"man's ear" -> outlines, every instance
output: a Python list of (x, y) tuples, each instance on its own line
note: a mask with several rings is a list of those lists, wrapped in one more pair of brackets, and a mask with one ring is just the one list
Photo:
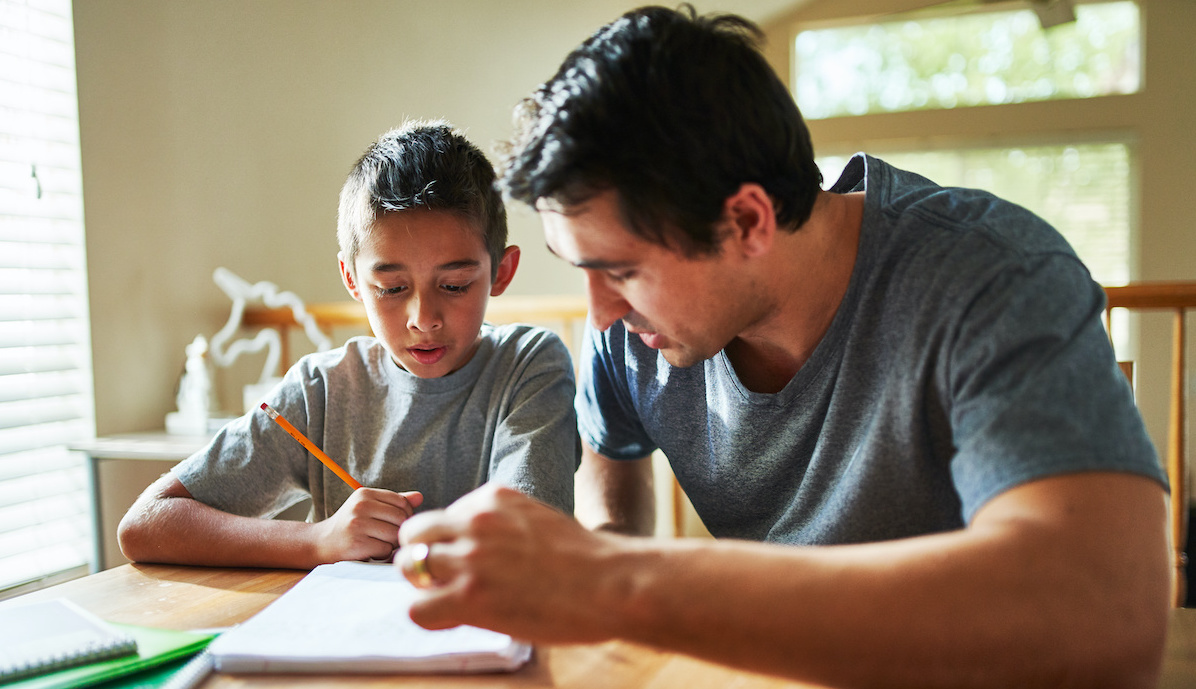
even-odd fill
[(771, 248), (777, 229), (775, 209), (772, 199), (760, 185), (755, 183), (745, 183), (733, 194), (725, 200), (723, 210), (723, 225), (729, 233), (728, 238), (734, 239), (745, 256), (755, 256), (764, 254)]
[(350, 294), (354, 299), (360, 302), (362, 301), (359, 289), (353, 276), (351, 268), (346, 263), (342, 253), (338, 252), (338, 263), (343, 283)]
[(509, 246), (505, 250), (503, 255), (499, 263), (498, 269), (490, 291), (490, 296), (499, 296), (506, 290), (514, 276), (519, 263), (520, 255), (520, 250), (518, 246)]

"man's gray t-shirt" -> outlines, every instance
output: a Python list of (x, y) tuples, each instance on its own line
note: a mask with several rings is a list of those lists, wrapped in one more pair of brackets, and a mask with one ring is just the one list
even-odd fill
[[(484, 325), (478, 350), (464, 367), (441, 378), (421, 379), (398, 367), (381, 343), (372, 337), (355, 337), (336, 350), (304, 356), (265, 401), (364, 486), (424, 493), (423, 510), (441, 508), (491, 479), (510, 486), (571, 514), (573, 507), (573, 477), (580, 455), (572, 403), (575, 387), (570, 355), (555, 333), (531, 325)], [(225, 426), (205, 449), (173, 468), (174, 473), (195, 498), (224, 511), (247, 516), (272, 516), (309, 495), (313, 502), (311, 519), (318, 521), (334, 513), (352, 493), (351, 489), (262, 411), (255, 410)]]
[(868, 156), (853, 157), (832, 192), (867, 191), (859, 249), (849, 287), (823, 340), (788, 385), (776, 394), (758, 394), (743, 387), (724, 352), (688, 368), (674, 368), (617, 323), (605, 332), (588, 331), (582, 355), (577, 403), (582, 440), (613, 460), (639, 458), (660, 447), (707, 528), (716, 536), (802, 544), (854, 543), (900, 538), (961, 528), (991, 498), (1029, 480), (1072, 472), (1101, 470), (1138, 473), (1165, 484), (1166, 480), (1101, 323), (1105, 295), (1065, 241), (1052, 227), (1026, 210), (981, 191), (943, 188)]

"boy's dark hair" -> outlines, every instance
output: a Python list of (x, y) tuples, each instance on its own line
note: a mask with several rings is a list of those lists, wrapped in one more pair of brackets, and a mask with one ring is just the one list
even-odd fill
[(647, 7), (631, 11), (596, 32), (566, 58), (556, 74), (516, 109), (516, 136), (509, 145), (502, 166), (502, 185), (507, 195), (533, 206), (542, 198), (565, 210), (609, 189), (616, 190), (622, 216), (633, 233), (649, 241), (676, 248), (690, 256), (717, 252), (720, 238), (714, 235), (714, 225), (723, 215), (723, 202), (744, 183), (759, 183), (774, 201), (778, 224), (793, 231), (807, 220), (822, 183), (807, 127), (792, 97), (758, 49), (763, 33), (747, 19), (732, 15), (697, 16), (691, 5), (679, 8)]
[(495, 276), (507, 242), (508, 233), (505, 207), (496, 183), (494, 168), (481, 151), (444, 121), (411, 121), (384, 134), (368, 148), (354, 166), (340, 193), (337, 234), (342, 258), (351, 271), (363, 241), (373, 229), (376, 220), (385, 213), (422, 209), (457, 213), (474, 223), (481, 234), (491, 258), (491, 280)]

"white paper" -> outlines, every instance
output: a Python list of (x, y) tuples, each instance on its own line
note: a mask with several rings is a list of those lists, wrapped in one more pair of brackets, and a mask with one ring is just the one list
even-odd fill
[(398, 673), (471, 672), (509, 671), (518, 668), (530, 658), (531, 647), (504, 634), (467, 626), (435, 631), (423, 629), (411, 621), (407, 612), (417, 590), (389, 563), (340, 562), (315, 568), (295, 586), (249, 620), (221, 635), (209, 646), (219, 672)]

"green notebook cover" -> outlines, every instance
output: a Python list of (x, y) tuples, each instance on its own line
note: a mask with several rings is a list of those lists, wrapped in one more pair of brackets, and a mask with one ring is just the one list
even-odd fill
[(24, 679), (3, 685), (3, 689), (73, 689), (90, 686), (161, 666), (172, 661), (181, 661), (205, 648), (216, 635), (215, 633), (201, 633), (170, 630), (115, 623), (109, 623), (135, 636), (139, 650), (135, 654), (74, 667)]
[[(179, 675), (184, 672), (189, 662), (197, 656), (192, 656), (170, 661), (133, 674), (102, 682), (90, 689), (159, 689), (177, 685)], [(186, 686), (198, 686), (196, 685), (182, 685)]]

